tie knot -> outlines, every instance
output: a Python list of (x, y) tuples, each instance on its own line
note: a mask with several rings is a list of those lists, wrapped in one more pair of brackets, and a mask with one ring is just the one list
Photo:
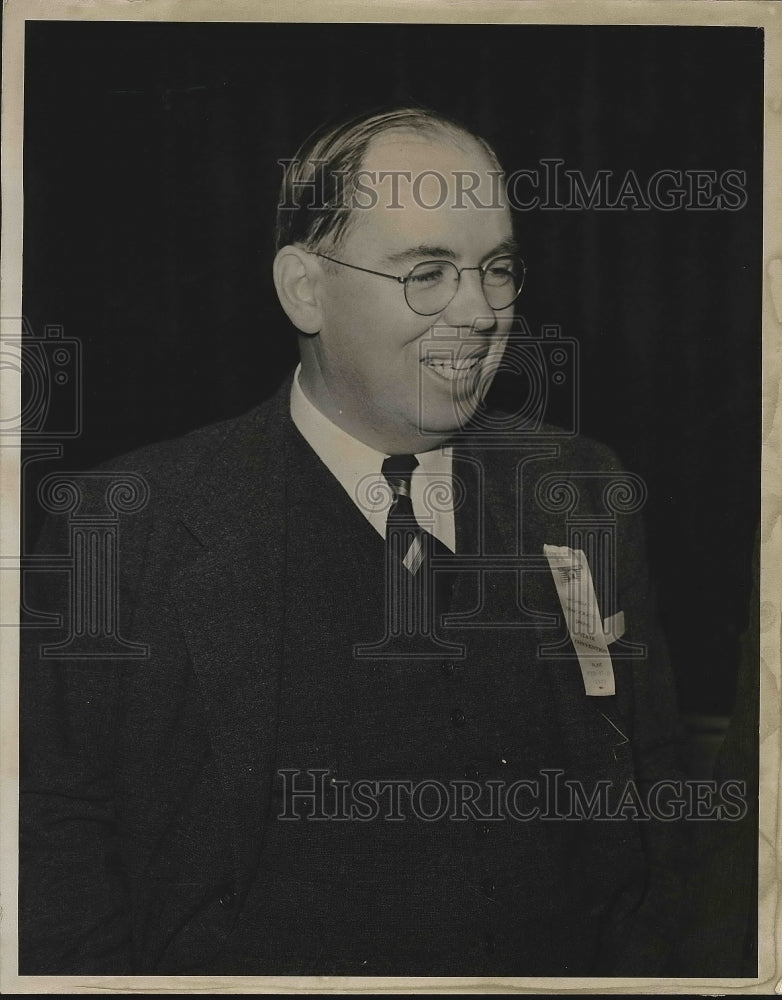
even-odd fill
[(412, 472), (419, 464), (414, 455), (392, 455), (384, 460), (382, 467), (382, 473), (394, 493), (395, 498), (402, 496), (410, 498)]

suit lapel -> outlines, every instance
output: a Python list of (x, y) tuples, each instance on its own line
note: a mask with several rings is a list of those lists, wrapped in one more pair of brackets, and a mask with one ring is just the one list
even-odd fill
[[(555, 592), (547, 568), (543, 566), (543, 543), (565, 544), (564, 529), (561, 519), (540, 509), (534, 499), (534, 487), (538, 476), (551, 469), (551, 460), (556, 454), (556, 447), (545, 441), (531, 441), (529, 445), (512, 449), (478, 449), (468, 446), (454, 447), (454, 474), (469, 499), (455, 511), (457, 552), (484, 555), (491, 566), (491, 557), (532, 556), (541, 560), (541, 569), (525, 569), (522, 580), (524, 606), (530, 611), (525, 620), (531, 625), (535, 617), (532, 612), (545, 615), (557, 614), (559, 610)], [(475, 588), (464, 586), (464, 580), (460, 580), (456, 592), (457, 597)], [(550, 642), (552, 634), (550, 628), (545, 638)], [(474, 602), (478, 595), (473, 593), (469, 599)]]
[(268, 403), (237, 423), (193, 484), (191, 496), (183, 502), (182, 519), (199, 544), (178, 575), (174, 585), (181, 626), (203, 698), (215, 754), (219, 761), (236, 830), (235, 857), (238, 874), (250, 874), (260, 846), (259, 833), (268, 808), (269, 784), (274, 762), (284, 614), (285, 493), (286, 475), (281, 444), (287, 412), (289, 381)]

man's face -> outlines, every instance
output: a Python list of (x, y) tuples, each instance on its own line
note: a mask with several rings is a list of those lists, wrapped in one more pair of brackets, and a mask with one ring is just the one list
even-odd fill
[[(304, 343), (302, 380), (305, 391), (320, 409), (351, 434), (380, 451), (394, 453), (427, 451), (440, 445), (473, 415), (490, 383), (506, 344), (514, 306), (494, 312), (484, 297), (479, 270), (464, 271), (454, 299), (436, 316), (420, 316), (408, 306), (401, 283), (321, 260), (323, 320), (319, 334)], [(345, 263), (403, 277), (417, 262), (446, 259), (460, 267), (475, 267), (512, 248), (512, 227), (508, 208), (501, 207), (495, 167), (478, 144), (464, 137), (458, 143), (393, 131), (372, 143), (362, 168), (379, 176), (374, 186), (364, 177), (361, 184), (377, 193), (377, 203), (369, 209), (355, 208), (350, 229), (339, 250), (328, 254)], [(380, 180), (381, 171), (406, 171), (415, 179), (427, 175), (415, 185), (399, 174), (397, 198), (392, 197), (391, 179)], [(476, 204), (458, 190), (472, 185), (455, 174), (466, 170), (480, 179), (474, 191)]]

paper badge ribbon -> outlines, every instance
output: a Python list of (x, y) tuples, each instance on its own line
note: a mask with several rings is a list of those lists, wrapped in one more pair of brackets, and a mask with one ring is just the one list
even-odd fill
[(583, 550), (562, 546), (543, 545), (543, 549), (549, 564), (570, 636), (579, 661), (586, 694), (590, 696), (611, 696), (615, 694), (615, 679), (607, 642), (611, 637), (605, 634), (595, 593), (591, 572)]

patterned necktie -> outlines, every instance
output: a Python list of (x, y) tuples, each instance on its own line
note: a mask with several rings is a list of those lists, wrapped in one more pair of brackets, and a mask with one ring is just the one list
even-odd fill
[(451, 555), (450, 550), (432, 534), (421, 527), (415, 518), (411, 496), (411, 476), (418, 463), (414, 455), (393, 455), (383, 462), (382, 473), (395, 496), (387, 516), (386, 536), (387, 556), (395, 584), (392, 590), (398, 603), (398, 612), (405, 622), (404, 630), (411, 634), (420, 629), (426, 632), (430, 631), (434, 618), (434, 593), (436, 588), (438, 611), (446, 610), (452, 583), (451, 574), (441, 571), (432, 573), (432, 557), (436, 556), (440, 564), (445, 556)]

